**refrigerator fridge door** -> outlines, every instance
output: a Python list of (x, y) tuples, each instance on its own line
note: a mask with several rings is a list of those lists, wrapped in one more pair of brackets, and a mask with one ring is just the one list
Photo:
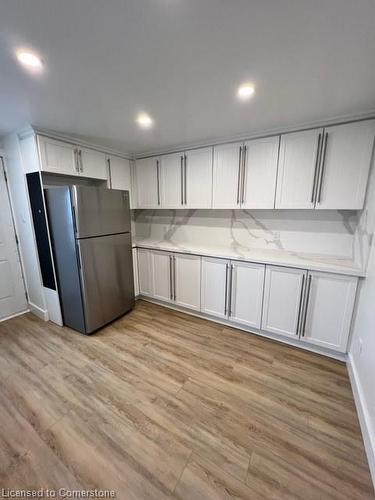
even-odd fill
[(129, 233), (77, 240), (77, 245), (81, 279), (81, 283), (86, 329), (86, 333), (91, 333), (107, 323), (129, 311), (134, 305), (134, 294), (131, 237)]
[(75, 219), (76, 239), (112, 234), (130, 232), (130, 226), (129, 191), (111, 190), (104, 188), (73, 185), (70, 189), (73, 208)]

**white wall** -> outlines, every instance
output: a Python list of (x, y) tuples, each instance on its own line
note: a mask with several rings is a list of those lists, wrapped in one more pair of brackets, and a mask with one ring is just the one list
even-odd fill
[(352, 338), (349, 356), (349, 372), (351, 376), (353, 388), (360, 420), (371, 472), (374, 484), (375, 484), (375, 242), (373, 242), (368, 265), (368, 275), (366, 279), (361, 281), (361, 285), (358, 297), (356, 310), (353, 321)]

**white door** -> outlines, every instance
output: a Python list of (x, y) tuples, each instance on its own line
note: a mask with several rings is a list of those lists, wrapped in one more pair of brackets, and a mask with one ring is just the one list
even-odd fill
[(212, 175), (213, 153), (212, 148), (203, 148), (186, 152), (185, 169), (185, 202), (184, 206), (187, 208), (194, 208), (198, 209), (211, 208), (212, 204)]
[(41, 164), (41, 170), (49, 172), (74, 176), (79, 175), (77, 152), (77, 148), (73, 145), (65, 142), (59, 141), (42, 136), (38, 136), (38, 142)]
[(355, 277), (316, 272), (309, 272), (307, 284), (307, 294), (306, 319), (301, 335), (301, 339), (308, 343), (342, 352), (346, 352), (357, 286), (358, 279)]
[(284, 267), (266, 266), (262, 321), (262, 329), (267, 331), (285, 336), (298, 338), (298, 324), (300, 309), (303, 282), (306, 278), (306, 272), (303, 270)]
[(0, 160), (0, 320), (20, 312), (27, 310), (27, 304), (18, 251), (16, 241), (11, 211), (1, 157)]
[(316, 177), (319, 143), (322, 139), (323, 129), (314, 129), (311, 130), (281, 135), (276, 197), (276, 208), (297, 209), (314, 208), (314, 181)]
[(79, 148), (78, 151), (80, 171), (81, 176), (90, 178), (103, 180), (107, 180), (107, 176), (106, 159), (105, 154), (95, 150), (83, 148)]
[(173, 265), (172, 258), (172, 254), (166, 252), (156, 251), (152, 251), (152, 260), (153, 282), (153, 296), (157, 299), (165, 301), (173, 301), (173, 288), (172, 281), (173, 277), (172, 266)]
[(183, 180), (184, 158), (183, 153), (176, 153), (178, 154), (163, 155), (160, 160), (161, 162), (161, 175), (162, 197), (162, 208), (181, 208), (183, 205)]
[(202, 257), (202, 269), (201, 292), (201, 311), (210, 315), (224, 318), (228, 318), (228, 299), (229, 261), (214, 258)]
[(227, 144), (214, 147), (213, 182), (213, 208), (240, 208), (241, 155), (240, 154), (242, 143), (236, 143), (234, 144)]
[(249, 141), (245, 143), (245, 160), (241, 202), (242, 208), (257, 209), (274, 209), (278, 161), (279, 145), (280, 137), (277, 136)]
[(243, 324), (260, 330), (261, 325), (262, 307), (263, 294), (265, 270), (265, 266), (261, 264), (257, 264), (242, 262), (231, 262), (231, 289), (230, 310), (229, 314), (232, 321)]
[(107, 156), (107, 160), (109, 168), (109, 187), (112, 189), (125, 190), (129, 190), (130, 207), (134, 208), (132, 192), (132, 184), (131, 167), (130, 160), (115, 156)]
[(176, 254), (174, 256), (174, 276), (175, 298), (175, 303), (181, 306), (199, 311), (201, 304), (201, 256)]
[(147, 249), (137, 248), (138, 271), (139, 289), (139, 294), (147, 296), (153, 296), (153, 278), (152, 259), (151, 250)]
[(319, 179), (319, 185), (316, 208), (323, 209), (351, 209), (355, 210), (363, 208), (374, 143), (375, 131), (375, 120), (371, 120), (325, 128), (325, 136), (321, 175)]
[(135, 248), (132, 249), (133, 265), (134, 285), (134, 291), (136, 298), (139, 294), (139, 287), (138, 270), (138, 266), (137, 249)]
[(137, 196), (137, 202), (138, 208), (147, 209), (161, 208), (160, 185), (160, 162), (159, 158), (153, 157), (152, 158), (148, 158), (136, 160), (136, 165), (135, 170), (136, 174)]

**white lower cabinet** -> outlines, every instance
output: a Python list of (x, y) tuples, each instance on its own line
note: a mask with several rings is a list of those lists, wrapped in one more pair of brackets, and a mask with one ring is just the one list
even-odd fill
[(139, 291), (141, 295), (149, 296), (153, 296), (154, 292), (153, 285), (153, 274), (152, 257), (151, 250), (147, 249), (138, 248), (137, 251), (138, 271)]
[(341, 352), (346, 352), (356, 293), (358, 279), (353, 277), (317, 272), (309, 272), (307, 281), (306, 292), (306, 302), (304, 316), (305, 316), (304, 323), (301, 328), (301, 339), (311, 344)]
[(151, 253), (152, 267), (153, 295), (157, 300), (169, 301), (173, 300), (173, 288), (172, 283), (173, 273), (172, 269), (173, 261), (173, 257), (171, 253), (159, 251), (152, 251)]
[(174, 278), (173, 282), (174, 286), (174, 301), (180, 306), (199, 311), (201, 306), (201, 293), (200, 289), (201, 283), (201, 260), (200, 256), (193, 255), (175, 254), (173, 257), (173, 270)]
[(135, 248), (132, 249), (133, 265), (134, 285), (134, 292), (136, 298), (139, 294), (139, 285), (138, 272), (138, 268), (137, 249)]
[(230, 279), (231, 285), (230, 297), (229, 318), (235, 322), (240, 323), (257, 329), (261, 328), (262, 306), (263, 292), (264, 284), (265, 266), (261, 264), (257, 264), (242, 262), (232, 262)]
[(294, 337), (298, 338), (298, 333), (300, 307), (304, 282), (306, 281), (306, 271), (298, 269), (284, 267), (270, 266), (266, 266), (262, 323), (262, 329), (270, 332), (289, 337)]
[(226, 260), (206, 257), (202, 257), (202, 270), (201, 293), (201, 311), (207, 314), (221, 318), (226, 318), (228, 311), (227, 305), (228, 299), (228, 278), (230, 262)]

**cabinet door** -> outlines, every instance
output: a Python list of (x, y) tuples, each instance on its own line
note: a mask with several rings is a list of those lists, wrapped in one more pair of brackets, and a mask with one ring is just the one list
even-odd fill
[(172, 293), (172, 255), (167, 252), (156, 251), (152, 251), (152, 258), (153, 280), (153, 294), (155, 298), (161, 300), (165, 301), (169, 301), (173, 300)]
[(140, 295), (153, 296), (153, 280), (152, 259), (151, 250), (139, 248), (137, 249), (138, 267), (139, 291)]
[(148, 158), (136, 160), (135, 172), (136, 174), (137, 196), (137, 204), (138, 208), (161, 208), (160, 187), (160, 173), (159, 158), (152, 157), (154, 158)]
[(132, 189), (132, 185), (131, 164), (129, 160), (114, 156), (107, 156), (107, 159), (109, 167), (109, 187), (112, 189), (125, 190), (129, 190), (130, 208), (134, 208), (133, 196)]
[(182, 152), (177, 154), (163, 155), (160, 160), (161, 162), (161, 174), (162, 196), (162, 208), (181, 208), (183, 205), (183, 166), (184, 156)]
[(224, 318), (228, 317), (227, 305), (228, 295), (228, 287), (229, 261), (218, 259), (202, 257), (202, 269), (201, 292), (201, 311), (213, 316)]
[(231, 262), (231, 289), (230, 310), (229, 314), (231, 320), (259, 329), (261, 325), (262, 306), (265, 270), (265, 265), (240, 262)]
[(262, 322), (262, 329), (274, 333), (289, 337), (293, 337), (297, 338), (298, 333), (297, 329), (300, 310), (302, 286), (303, 282), (306, 278), (306, 272), (302, 270), (283, 267), (270, 266), (266, 266)]
[(309, 272), (307, 284), (306, 317), (301, 335), (301, 339), (309, 343), (341, 352), (346, 352), (355, 298), (358, 278), (317, 272)]
[(174, 254), (174, 274), (175, 300), (176, 304), (191, 309), (200, 311), (201, 302), (200, 298), (201, 294), (201, 257), (192, 255)]
[(240, 150), (242, 143), (228, 144), (214, 147), (213, 183), (213, 208), (240, 208), (240, 177), (241, 165)]
[(139, 287), (138, 270), (138, 266), (137, 249), (133, 247), (132, 251), (133, 265), (134, 285), (135, 296), (137, 297), (139, 294)]
[(245, 142), (245, 161), (242, 191), (242, 198), (241, 202), (242, 208), (269, 209), (273, 209), (275, 204), (275, 196), (277, 173), (279, 146), (280, 137), (278, 136)]
[(314, 208), (314, 183), (316, 176), (318, 157), (318, 149), (319, 137), (322, 137), (322, 129), (316, 129), (305, 131), (281, 135), (276, 197), (276, 208), (286, 208), (297, 209)]
[(187, 208), (211, 208), (212, 204), (212, 170), (213, 152), (212, 148), (203, 148), (186, 152), (185, 169), (185, 202), (184, 206)]
[(71, 144), (59, 141), (42, 136), (38, 136), (38, 141), (41, 163), (41, 168), (43, 171), (74, 176), (79, 175), (76, 153), (76, 147)]
[(375, 120), (371, 120), (330, 127), (326, 128), (321, 171), (319, 179), (319, 185), (316, 209), (362, 209), (364, 202), (373, 149), (375, 132)]
[(107, 180), (107, 171), (105, 154), (91, 149), (85, 149), (79, 148), (79, 153), (80, 175), (85, 177), (97, 179)]

